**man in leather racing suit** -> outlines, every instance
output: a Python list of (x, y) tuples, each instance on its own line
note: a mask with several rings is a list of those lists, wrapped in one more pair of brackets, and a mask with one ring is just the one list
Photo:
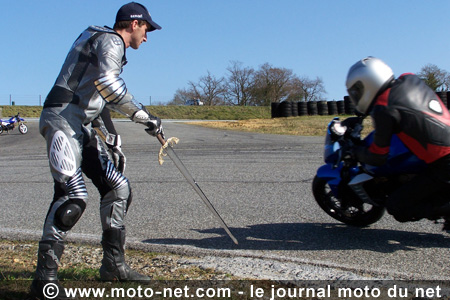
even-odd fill
[(401, 187), (388, 197), (386, 204), (388, 212), (401, 222), (418, 220), (422, 218), (430, 218), (450, 216), (447, 196), (450, 190), (450, 114), (448, 110), (433, 90), (427, 86), (425, 82), (417, 76), (409, 73), (401, 75), (398, 79), (394, 79), (394, 75), (390, 67), (378, 58), (368, 57), (359, 61), (350, 68), (346, 82), (346, 86), (350, 97), (359, 112), (365, 115), (370, 113), (373, 119), (375, 130), (373, 143), (368, 147), (358, 146), (355, 151), (356, 160), (373, 165), (381, 165), (385, 163), (388, 156), (392, 134), (397, 134), (406, 147), (427, 164), (426, 171)]
[[(145, 125), (147, 133), (155, 136), (163, 133), (160, 119), (149, 114), (145, 108), (134, 100), (120, 75), (122, 68), (126, 63), (125, 50), (129, 47), (136, 49), (147, 40), (147, 33), (162, 28), (154, 22), (146, 8), (140, 4), (132, 2), (121, 7), (117, 13), (114, 28), (91, 26), (82, 32), (71, 48), (53, 87), (46, 98), (40, 120), (40, 133), (46, 138), (51, 173), (54, 179), (54, 197), (45, 220), (42, 237), (39, 245), (36, 275), (31, 287), (32, 293), (42, 298), (42, 287), (49, 282), (58, 283), (57, 273), (58, 265), (64, 249), (64, 241), (68, 232), (77, 222), (85, 209), (88, 196), (82, 172), (93, 181), (101, 196), (100, 215), (103, 233), (101, 241), (104, 253), (100, 273), (101, 280), (131, 280), (146, 281), (150, 278), (140, 274), (130, 268), (124, 261), (125, 229), (124, 220), (132, 199), (131, 189), (127, 178), (115, 168), (95, 130), (87, 126), (100, 114), (105, 106), (125, 115), (135, 122)], [(58, 297), (62, 299), (66, 297), (62, 292)]]

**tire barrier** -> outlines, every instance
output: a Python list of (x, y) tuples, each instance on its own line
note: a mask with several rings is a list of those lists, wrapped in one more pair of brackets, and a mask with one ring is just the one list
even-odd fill
[(298, 107), (298, 102), (291, 102), (292, 107), (291, 112), (292, 110), (292, 116), (295, 117), (299, 116)]
[(282, 117), (291, 117), (292, 115), (292, 102), (286, 101), (284, 101), (280, 103), (279, 108), (279, 116)]
[(317, 103), (317, 107), (318, 115), (328, 115), (328, 108), (327, 101), (320, 101), (318, 102)]
[(327, 101), (328, 113), (330, 115), (336, 115), (338, 114), (337, 103), (336, 101)]
[(276, 102), (272, 102), (271, 105), (271, 116), (272, 118), (276, 118), (279, 117), (279, 104), (281, 103)]
[(352, 101), (351, 101), (349, 96), (345, 96), (344, 99), (344, 108), (345, 114), (352, 115), (356, 114), (355, 113), (355, 106)]
[[(283, 117), (324, 115), (356, 115), (356, 108), (349, 96), (345, 96), (344, 100), (334, 101), (307, 101), (309, 102), (301, 101), (297, 102), (285, 101), (278, 103), (271, 103), (271, 114), (272, 118)], [(436, 94), (450, 111), (450, 95), (450, 91), (446, 91), (444, 92), (436, 92)]]
[(344, 101), (338, 101), (336, 102), (337, 110), (337, 114), (341, 115), (345, 114), (345, 105)]
[(308, 115), (307, 104), (307, 102), (303, 101), (302, 102), (298, 102), (298, 115), (300, 116), (304, 116)]
[(448, 109), (448, 101), (447, 92), (436, 92), (437, 95), (441, 100), (444, 104), (447, 109)]
[(303, 101), (296, 102), (284, 101), (280, 103), (271, 103), (271, 118), (285, 117), (289, 117), (321, 115), (337, 115), (348, 114), (347, 112), (350, 108), (350, 111), (354, 111), (354, 106), (349, 108), (349, 104), (345, 105), (344, 101), (340, 100), (341, 101), (311, 101), (307, 102)]
[(308, 102), (307, 103), (307, 109), (308, 115), (316, 115), (318, 114), (318, 110), (317, 103), (316, 101), (310, 101)]
[(447, 108), (449, 108), (450, 110), (450, 103), (449, 105), (448, 101), (450, 98), (450, 91), (447, 91), (447, 96), (446, 94), (447, 102)]

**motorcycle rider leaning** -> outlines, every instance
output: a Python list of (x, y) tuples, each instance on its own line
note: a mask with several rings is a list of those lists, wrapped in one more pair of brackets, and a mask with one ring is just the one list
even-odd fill
[[(450, 209), (448, 193), (450, 189), (450, 113), (436, 94), (424, 81), (414, 74), (406, 73), (395, 79), (392, 69), (380, 59), (372, 57), (367, 57), (354, 64), (349, 70), (346, 81), (346, 86), (350, 97), (359, 112), (364, 115), (371, 114), (375, 129), (373, 142), (369, 147), (359, 146), (354, 149), (354, 154), (357, 160), (369, 164), (378, 166), (384, 164), (388, 156), (392, 134), (397, 134), (400, 139), (414, 154), (427, 163), (427, 168), (425, 172), (417, 176), (390, 195), (386, 201), (387, 210), (400, 222), (413, 221), (436, 216), (450, 216)], [(448, 218), (443, 229), (449, 229)]]
[[(130, 46), (136, 50), (147, 38), (147, 33), (162, 28), (153, 21), (147, 9), (141, 4), (132, 2), (122, 6), (117, 13), (114, 28), (91, 26), (84, 31), (74, 43), (68, 54), (54, 85), (46, 99), (40, 120), (40, 132), (46, 139), (51, 173), (54, 179), (54, 196), (45, 219), (42, 238), (39, 244), (36, 274), (31, 286), (31, 293), (42, 299), (44, 284), (51, 282), (59, 285), (57, 275), (58, 265), (64, 249), (64, 241), (68, 232), (77, 222), (84, 211), (88, 197), (86, 186), (82, 173), (89, 177), (100, 192), (100, 215), (103, 233), (101, 242), (104, 254), (100, 271), (101, 280), (132, 280), (145, 281), (151, 279), (134, 271), (126, 264), (124, 259), (125, 229), (124, 220), (132, 199), (132, 195), (129, 181), (108, 159), (108, 155), (96, 131), (88, 126), (102, 111), (105, 106), (126, 115), (135, 122), (146, 126), (146, 132), (155, 136), (163, 133), (160, 119), (149, 114), (146, 109), (135, 101), (133, 96), (127, 90), (124, 80), (119, 76), (126, 62), (125, 51)], [(60, 289), (59, 299), (65, 299), (64, 290)]]

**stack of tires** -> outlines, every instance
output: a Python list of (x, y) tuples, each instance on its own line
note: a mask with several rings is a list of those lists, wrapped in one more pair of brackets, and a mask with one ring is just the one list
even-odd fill
[(318, 115), (328, 115), (328, 108), (327, 101), (318, 101), (317, 103), (317, 107)]
[(444, 105), (447, 109), (449, 108), (448, 103), (448, 92), (436, 92), (437, 96), (440, 98)]
[(349, 96), (345, 96), (344, 99), (344, 108), (345, 114), (351, 115), (355, 114), (355, 106), (352, 101), (351, 101)]
[(331, 115), (336, 115), (338, 114), (337, 103), (336, 101), (327, 101), (328, 114)]
[(343, 101), (337, 101), (336, 103), (337, 109), (337, 113), (338, 115), (342, 115), (345, 114), (345, 102)]
[(314, 115), (318, 115), (318, 111), (317, 102), (315, 101), (311, 101), (307, 102), (307, 109), (308, 115), (312, 116)]
[[(284, 101), (280, 103), (271, 102), (271, 114), (272, 118), (297, 116), (330, 115), (354, 115), (356, 111), (355, 107), (349, 96), (345, 96), (344, 100), (336, 101), (307, 101), (309, 102), (302, 101), (298, 102)], [(450, 91), (443, 92), (436, 92), (437, 95), (441, 100), (447, 109), (450, 109), (450, 102), (447, 100), (450, 99)], [(0, 109), (0, 115), (1, 113), (1, 107)]]
[(300, 116), (304, 116), (308, 115), (308, 113), (307, 102), (303, 101), (299, 102), (298, 103), (298, 115)]
[(281, 103), (276, 102), (272, 102), (271, 105), (271, 116), (272, 118), (276, 118), (280, 117), (279, 114), (279, 104)]
[(448, 103), (448, 99), (450, 99), (450, 91), (447, 91), (446, 93), (447, 105), (447, 106), (450, 110), (450, 104)]
[(354, 105), (351, 101), (347, 95), (344, 100), (336, 101), (307, 101), (309, 102), (302, 101), (298, 102), (284, 101), (280, 103), (271, 102), (271, 114), (272, 118), (285, 117), (307, 116), (322, 115), (341, 115), (346, 114), (351, 115), (355, 114), (355, 109)]
[(284, 101), (280, 103), (279, 108), (279, 116), (282, 117), (291, 117), (292, 115), (292, 102), (288, 101)]

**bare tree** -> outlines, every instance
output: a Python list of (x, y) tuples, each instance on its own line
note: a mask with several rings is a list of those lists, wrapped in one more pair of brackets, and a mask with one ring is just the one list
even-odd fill
[(229, 75), (226, 79), (223, 77), (217, 78), (208, 71), (206, 76), (201, 76), (198, 82), (188, 81), (188, 89), (178, 89), (171, 104), (180, 104), (189, 99), (199, 99), (206, 105), (221, 105), (225, 104), (240, 105), (251, 105), (268, 106), (273, 102), (281, 102), (285, 100), (292, 101), (318, 101), (326, 93), (322, 78), (311, 79), (305, 76), (300, 78), (294, 74), (290, 69), (274, 67), (268, 63), (262, 64), (258, 70), (248, 67), (243, 67), (242, 63), (237, 61), (231, 61), (230, 65), (227, 69)]
[(276, 68), (267, 63), (266, 63), (261, 66), (259, 70), (255, 72), (255, 77), (253, 89), (253, 96), (255, 100), (252, 102), (256, 105), (268, 106), (272, 102), (280, 102), (286, 98), (288, 94), (287, 85), (292, 78), (293, 78), (293, 74), (292, 70), (283, 68)]
[(188, 83), (190, 87), (190, 93), (194, 94), (196, 99), (199, 99), (204, 102), (204, 105), (210, 105), (208, 106), (219, 105), (224, 104), (225, 100), (225, 90), (224, 83), (225, 79), (223, 77), (217, 78), (208, 71), (206, 76), (200, 77), (199, 82), (195, 83), (191, 81)]
[(287, 101), (297, 102), (303, 100), (304, 98), (303, 84), (301, 80), (296, 76), (294, 75), (287, 85), (287, 88), (288, 94), (286, 98)]
[(240, 105), (245, 106), (250, 104), (252, 97), (251, 90), (253, 86), (253, 81), (254, 69), (247, 67), (242, 67), (242, 63), (237, 61), (232, 61), (230, 66), (227, 69), (229, 76), (226, 83), (227, 92), (228, 96), (227, 98), (229, 102), (234, 105)]
[(188, 91), (185, 89), (177, 89), (173, 99), (167, 104), (170, 105), (183, 105), (185, 104), (187, 100), (194, 99), (195, 99), (196, 95), (189, 91)]
[(317, 101), (321, 100), (321, 98), (326, 92), (325, 88), (324, 87), (323, 81), (320, 77), (316, 77), (316, 79), (311, 79), (305, 76), (299, 79), (305, 102), (306, 101)]
[(450, 85), (449, 78), (450, 77), (448, 72), (439, 68), (433, 64), (426, 64), (417, 75), (423, 80), (425, 81), (427, 85), (435, 91), (439, 91), (448, 90)]

